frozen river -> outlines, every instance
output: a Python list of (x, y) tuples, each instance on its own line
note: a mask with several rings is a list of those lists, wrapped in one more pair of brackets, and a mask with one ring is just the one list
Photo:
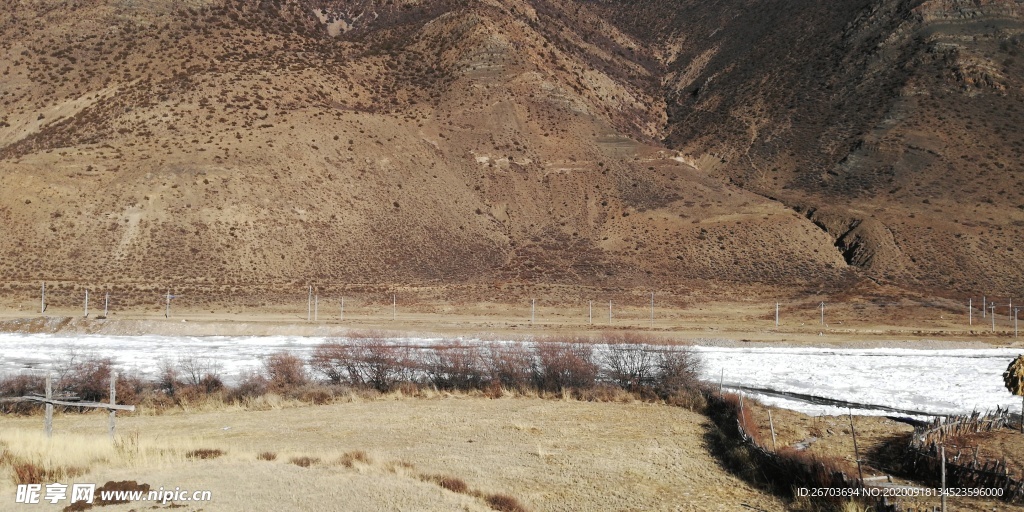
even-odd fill
[[(778, 347), (739, 348), (696, 347), (704, 361), (704, 379), (710, 382), (766, 390), (769, 394), (750, 392), (767, 403), (813, 414), (843, 414), (847, 408), (813, 404), (778, 396), (793, 393), (816, 396), (866, 405), (854, 411), (869, 414), (889, 414), (883, 410), (870, 410), (873, 405), (931, 414), (948, 414), (990, 409), (1000, 406), (1019, 410), (1021, 398), (1010, 395), (1003, 386), (1001, 375), (1013, 358), (1020, 354), (1020, 349), (969, 349), (947, 350), (885, 349), (782, 348)], [(244, 337), (121, 336), (26, 334), (0, 333), (0, 374), (10, 374), (33, 369), (44, 369), (74, 353), (114, 358), (121, 370), (153, 376), (162, 360), (173, 362), (184, 355), (211, 359), (221, 365), (223, 379), (231, 383), (243, 371), (260, 367), (262, 357), (283, 350), (305, 357), (325, 338), (290, 336)], [(429, 345), (442, 340), (425, 338), (394, 339), (394, 342), (416, 345)]]

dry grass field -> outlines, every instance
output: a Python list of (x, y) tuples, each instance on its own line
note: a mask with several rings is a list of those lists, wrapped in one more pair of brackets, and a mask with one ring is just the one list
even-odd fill
[[(53, 450), (48, 451), (40, 432), (41, 417), (0, 418), (0, 443), (15, 455), (50, 459), (52, 464), (84, 468), (74, 481), (103, 483), (109, 480), (134, 480), (157, 488), (210, 489), (214, 501), (200, 505), (185, 504), (188, 510), (488, 510), (487, 495), (509, 495), (529, 510), (783, 510), (783, 502), (754, 488), (724, 470), (705, 447), (706, 417), (684, 409), (640, 402), (598, 403), (524, 397), (493, 399), (460, 395), (436, 395), (432, 398), (389, 397), (319, 406), (298, 406), (268, 401), (263, 410), (223, 407), (187, 412), (178, 410), (158, 415), (142, 413), (120, 417), (117, 428), (130, 447), (117, 451), (104, 434), (105, 415), (60, 415), (55, 419)], [(189, 460), (187, 452), (201, 448), (223, 450), (225, 455), (208, 460)], [(15, 507), (4, 499), (1, 510), (45, 510), (45, 505)], [(13, 495), (12, 479), (6, 474), (0, 485), (1, 495)], [(463, 494), (440, 487), (437, 480), (457, 489), (463, 481), (467, 489)], [(103, 510), (140, 509), (137, 505), (106, 506)], [(306, 456), (314, 461), (302, 468), (292, 460)], [(274, 460), (260, 460), (260, 454), (274, 454)]]

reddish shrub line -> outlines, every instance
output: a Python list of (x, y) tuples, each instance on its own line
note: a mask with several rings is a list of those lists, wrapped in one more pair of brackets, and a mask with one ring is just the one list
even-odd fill
[[(414, 347), (395, 344), (382, 334), (364, 333), (343, 341), (330, 340), (315, 348), (308, 362), (285, 351), (266, 356), (262, 368), (242, 375), (235, 386), (225, 386), (216, 364), (196, 357), (183, 357), (177, 363), (163, 362), (155, 379), (147, 380), (133, 374), (119, 374), (116, 385), (119, 403), (138, 404), (144, 401), (157, 407), (181, 405), (213, 397), (234, 403), (273, 392), (315, 403), (326, 403), (344, 387), (388, 392), (400, 389), (414, 393), (424, 387), (452, 391), (482, 391), (499, 396), (505, 390), (561, 393), (568, 390), (582, 396), (612, 396), (604, 390), (614, 386), (648, 399), (664, 399), (680, 405), (697, 403), (691, 396), (698, 396), (700, 361), (698, 355), (686, 347), (650, 349), (653, 339), (636, 334), (618, 334), (602, 340), (613, 343), (602, 353), (592, 341), (579, 338), (544, 338), (529, 344), (515, 343), (467, 344), (452, 340), (433, 347)], [(115, 368), (112, 358), (72, 357), (57, 368), (56, 392), (93, 401), (107, 400), (110, 377)], [(21, 396), (44, 391), (42, 377), (18, 375), (0, 379), (0, 396)], [(28, 404), (0, 403), (3, 412), (31, 413), (39, 409)], [(317, 383), (311, 373), (323, 378)]]

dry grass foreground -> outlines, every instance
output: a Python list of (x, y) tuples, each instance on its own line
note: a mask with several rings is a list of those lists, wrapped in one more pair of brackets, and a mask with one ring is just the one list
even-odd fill
[[(254, 411), (235, 408), (154, 416), (126, 416), (118, 421), (118, 429), (129, 441), (136, 432), (142, 456), (122, 458), (112, 446), (103, 455), (105, 415), (68, 415), (55, 418), (55, 446), (70, 438), (82, 442), (50, 455), (68, 465), (93, 466), (73, 481), (103, 483), (109, 480), (136, 480), (157, 488), (210, 489), (214, 501), (183, 510), (488, 510), (485, 500), (446, 490), (429, 479), (437, 474), (464, 481), (472, 491), (513, 496), (529, 510), (783, 510), (779, 499), (763, 494), (724, 470), (705, 447), (706, 417), (680, 408), (644, 403), (599, 403), (529, 398), (489, 399), (447, 395), (432, 399), (381, 400)], [(0, 419), (0, 441), (16, 454), (40, 444), (30, 440), (41, 428), (41, 417)], [(50, 510), (50, 504), (13, 506), (14, 484), (9, 475), (0, 484), (0, 510)], [(183, 454), (199, 447), (225, 450), (225, 456), (210, 460), (190, 460)], [(293, 458), (306, 456), (320, 460), (305, 468), (290, 462)], [(104, 507), (100, 510), (130, 510), (139, 503)], [(267, 451), (277, 456), (271, 461), (259, 459)], [(359, 461), (358, 452), (365, 452), (368, 463)]]

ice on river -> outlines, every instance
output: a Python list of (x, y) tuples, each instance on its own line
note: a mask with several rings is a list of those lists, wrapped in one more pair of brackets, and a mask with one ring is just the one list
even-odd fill
[[(863, 404), (878, 405), (939, 415), (993, 409), (997, 406), (1019, 409), (1020, 399), (1009, 394), (1003, 386), (1001, 375), (1013, 358), (1020, 354), (1019, 349), (965, 349), (949, 350), (884, 348), (858, 349), (759, 347), (755, 348), (695, 347), (704, 360), (703, 378), (710, 382), (774, 390), (783, 393), (798, 393)], [(122, 371), (137, 372), (144, 376), (154, 376), (161, 362), (192, 356), (209, 359), (220, 365), (224, 379), (229, 382), (236, 380), (241, 372), (259, 367), (264, 356), (284, 350), (305, 358), (325, 338), (319, 337), (283, 336), (210, 336), (206, 337), (70, 335), (0, 333), (0, 375), (47, 368), (73, 353), (114, 358)], [(847, 410), (788, 399), (759, 395), (767, 403), (812, 414), (839, 414)], [(441, 340), (428, 338), (405, 338), (392, 341), (412, 345), (430, 345)], [(854, 411), (871, 414), (890, 414), (865, 407)]]

